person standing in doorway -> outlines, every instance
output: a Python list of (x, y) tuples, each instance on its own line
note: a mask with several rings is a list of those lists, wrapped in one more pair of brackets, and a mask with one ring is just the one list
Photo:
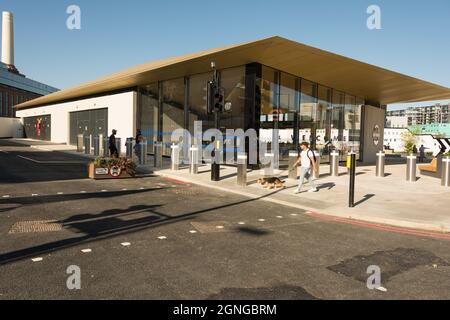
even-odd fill
[(109, 145), (110, 155), (112, 158), (116, 158), (119, 157), (118, 150), (116, 144), (116, 140), (115, 135), (117, 134), (117, 130), (113, 129), (112, 132), (111, 136), (109, 138)]
[(315, 185), (313, 176), (313, 172), (318, 172), (317, 164), (314, 153), (309, 147), (309, 143), (303, 141), (300, 146), (301, 150), (300, 155), (294, 165), (294, 168), (299, 165), (301, 166), (301, 170), (298, 187), (296, 189), (294, 193), (296, 194), (300, 193), (302, 187), (306, 176), (307, 177), (312, 187), (308, 192), (317, 192), (318, 190)]

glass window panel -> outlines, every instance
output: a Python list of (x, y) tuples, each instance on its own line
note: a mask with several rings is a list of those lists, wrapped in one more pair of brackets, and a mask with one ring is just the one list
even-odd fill
[(319, 85), (318, 90), (317, 116), (316, 123), (316, 132), (315, 136), (316, 140), (316, 147), (321, 155), (321, 162), (325, 162), (329, 161), (331, 130), (332, 101), (332, 92), (331, 88), (326, 87)]
[(289, 154), (289, 150), (295, 150), (297, 146), (294, 146), (294, 121), (296, 118), (295, 114), (298, 106), (298, 92), (296, 88), (297, 77), (285, 73), (281, 73), (280, 84), (280, 106), (278, 110), (279, 145), (281, 160), (288, 159)]
[(317, 119), (317, 84), (304, 79), (301, 79), (301, 86), (300, 108), (299, 119), (300, 123), (299, 142), (307, 142), (311, 143), (311, 147), (315, 149), (315, 139), (313, 135), (315, 126), (315, 123)]
[(245, 66), (222, 70), (220, 73), (220, 85), (225, 91), (225, 102), (231, 102), (232, 106), (231, 112), (225, 112), (221, 114), (221, 120), (220, 122), (221, 128), (232, 129), (244, 129), (245, 100)]
[(162, 132), (163, 140), (163, 154), (170, 157), (171, 151), (171, 136), (174, 130), (181, 128), (184, 128), (184, 101), (185, 93), (184, 78), (180, 78), (178, 79), (170, 80), (162, 82), (163, 106), (162, 104), (163, 118)]
[(331, 130), (331, 137), (333, 148), (343, 153), (344, 149), (344, 144), (346, 143), (344, 135), (344, 130), (345, 124), (344, 117), (345, 95), (344, 93), (333, 89), (333, 97), (332, 101), (333, 105), (332, 115)]
[(212, 80), (213, 76), (213, 73), (207, 73), (203, 74), (194, 75), (189, 78), (189, 130), (192, 135), (194, 132), (194, 121), (202, 121), (203, 132), (207, 130), (214, 127), (214, 120), (213, 116), (207, 114), (207, 82)]
[(158, 138), (158, 113), (159, 103), (158, 84), (154, 83), (141, 88), (140, 93), (140, 110), (139, 115), (140, 121), (140, 128), (143, 134), (147, 141), (148, 145), (148, 152), (153, 154), (153, 147)]
[(275, 70), (271, 68), (263, 66), (262, 68), (261, 103), (260, 126), (259, 135), (259, 139), (267, 143), (268, 152), (272, 147), (272, 143), (275, 134), (274, 127), (277, 120), (279, 92), (278, 75), (279, 73)]

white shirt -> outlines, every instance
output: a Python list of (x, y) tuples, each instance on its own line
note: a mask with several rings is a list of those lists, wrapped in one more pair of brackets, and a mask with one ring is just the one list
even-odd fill
[(309, 159), (314, 159), (314, 155), (312, 151), (309, 149), (305, 150), (307, 151), (303, 151), (300, 153), (301, 161), (301, 167), (307, 169), (311, 168), (311, 160)]

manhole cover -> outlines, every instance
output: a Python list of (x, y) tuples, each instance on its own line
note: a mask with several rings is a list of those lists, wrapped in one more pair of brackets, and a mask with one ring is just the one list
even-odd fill
[(21, 233), (32, 233), (49, 232), (53, 232), (62, 230), (62, 225), (56, 221), (52, 220), (45, 220), (41, 221), (21, 221), (14, 224), (10, 229), (8, 233), (10, 234)]
[(231, 224), (227, 222), (223, 221), (212, 221), (210, 222), (191, 222), (191, 225), (201, 233), (214, 233), (225, 232), (229, 232), (234, 231), (230, 228)]
[(387, 282), (392, 277), (401, 273), (412, 269), (421, 266), (431, 265), (435, 264), (439, 266), (450, 266), (448, 262), (428, 251), (417, 249), (396, 248), (398, 249), (387, 251), (378, 251), (370, 255), (364, 256), (356, 256), (346, 260), (336, 265), (326, 268), (335, 272), (355, 279), (362, 282), (366, 282), (369, 275), (367, 273), (367, 268), (372, 265), (380, 266), (383, 282)]

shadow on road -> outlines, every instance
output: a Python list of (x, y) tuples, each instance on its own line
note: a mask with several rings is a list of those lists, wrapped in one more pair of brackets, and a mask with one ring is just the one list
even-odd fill
[[(280, 191), (278, 190), (254, 199), (247, 199), (209, 208), (186, 213), (176, 216), (172, 216), (158, 212), (157, 209), (164, 206), (160, 204), (155, 204), (150, 206), (144, 205), (134, 205), (124, 210), (120, 209), (106, 210), (98, 214), (91, 213), (79, 214), (72, 216), (60, 221), (65, 229), (71, 230), (72, 232), (85, 234), (82, 236), (60, 240), (11, 252), (0, 255), (0, 265), (3, 265), (38, 256), (84, 244), (110, 238), (121, 235), (128, 234), (191, 219), (199, 215), (213, 211), (249, 203), (270, 196)], [(241, 230), (249, 235), (260, 236), (267, 234), (267, 232), (258, 232), (253, 229)], [(119, 219), (131, 215), (140, 215), (140, 217), (132, 219)]]

